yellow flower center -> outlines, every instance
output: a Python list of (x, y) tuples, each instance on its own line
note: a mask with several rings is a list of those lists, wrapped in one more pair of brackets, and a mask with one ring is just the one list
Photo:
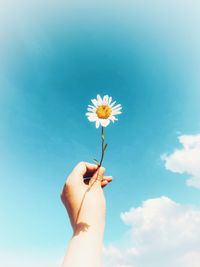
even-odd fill
[(96, 113), (98, 117), (98, 118), (105, 119), (106, 119), (111, 115), (112, 111), (110, 107), (105, 105), (102, 105), (98, 107), (96, 111)]

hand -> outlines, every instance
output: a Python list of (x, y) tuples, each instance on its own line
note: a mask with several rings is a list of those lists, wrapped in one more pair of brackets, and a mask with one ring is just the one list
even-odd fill
[[(104, 225), (105, 217), (105, 210), (106, 206), (104, 194), (102, 188), (112, 181), (112, 176), (104, 176), (105, 168), (101, 167), (99, 169), (97, 165), (84, 162), (80, 162), (73, 170), (66, 180), (61, 196), (62, 201), (66, 208), (75, 234), (81, 229), (78, 229), (84, 225), (89, 227), (94, 226)], [(91, 179), (87, 180), (87, 184), (83, 179), (87, 177), (91, 177)]]

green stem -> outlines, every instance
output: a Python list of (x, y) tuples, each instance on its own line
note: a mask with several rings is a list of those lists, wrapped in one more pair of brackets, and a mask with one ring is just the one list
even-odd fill
[(102, 143), (102, 150), (101, 159), (99, 165), (100, 168), (102, 165), (103, 160), (104, 156), (105, 149), (104, 142), (104, 127), (102, 127), (101, 135)]

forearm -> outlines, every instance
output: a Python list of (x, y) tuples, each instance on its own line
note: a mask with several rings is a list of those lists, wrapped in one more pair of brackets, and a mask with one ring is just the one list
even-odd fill
[(70, 241), (68, 247), (64, 260), (63, 265), (63, 267), (80, 267), (84, 266), (91, 267), (101, 267), (102, 248), (104, 229), (104, 224), (102, 223), (99, 225), (94, 225), (90, 226), (85, 224), (80, 225)]
[[(105, 169), (96, 165), (87, 163), (81, 163), (77, 165), (69, 176), (62, 191), (61, 198), (67, 210), (74, 233), (74, 234), (68, 245), (68, 248), (63, 263), (62, 267), (81, 267), (85, 266), (90, 267), (102, 267), (101, 261), (103, 244), (104, 226), (105, 222), (106, 204), (104, 194), (102, 188), (112, 181), (112, 177), (108, 176), (104, 176)], [(84, 182), (84, 177), (92, 177), (94, 184), (92, 182), (88, 184)], [(103, 177), (104, 179), (96, 180), (96, 175), (97, 168), (99, 177)]]

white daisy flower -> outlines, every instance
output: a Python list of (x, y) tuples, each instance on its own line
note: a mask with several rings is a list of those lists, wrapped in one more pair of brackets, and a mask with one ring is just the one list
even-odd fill
[(116, 101), (112, 102), (112, 97), (110, 97), (107, 95), (105, 95), (102, 99), (100, 95), (99, 96), (98, 94), (96, 99), (92, 99), (91, 101), (93, 105), (88, 105), (88, 111), (86, 114), (87, 117), (90, 122), (94, 122), (96, 123), (96, 127), (97, 129), (100, 125), (103, 127), (105, 127), (109, 125), (109, 124), (111, 120), (114, 124), (114, 121), (118, 120), (116, 117), (116, 115), (118, 115), (122, 113), (121, 110), (122, 109), (121, 104), (115, 105)]

